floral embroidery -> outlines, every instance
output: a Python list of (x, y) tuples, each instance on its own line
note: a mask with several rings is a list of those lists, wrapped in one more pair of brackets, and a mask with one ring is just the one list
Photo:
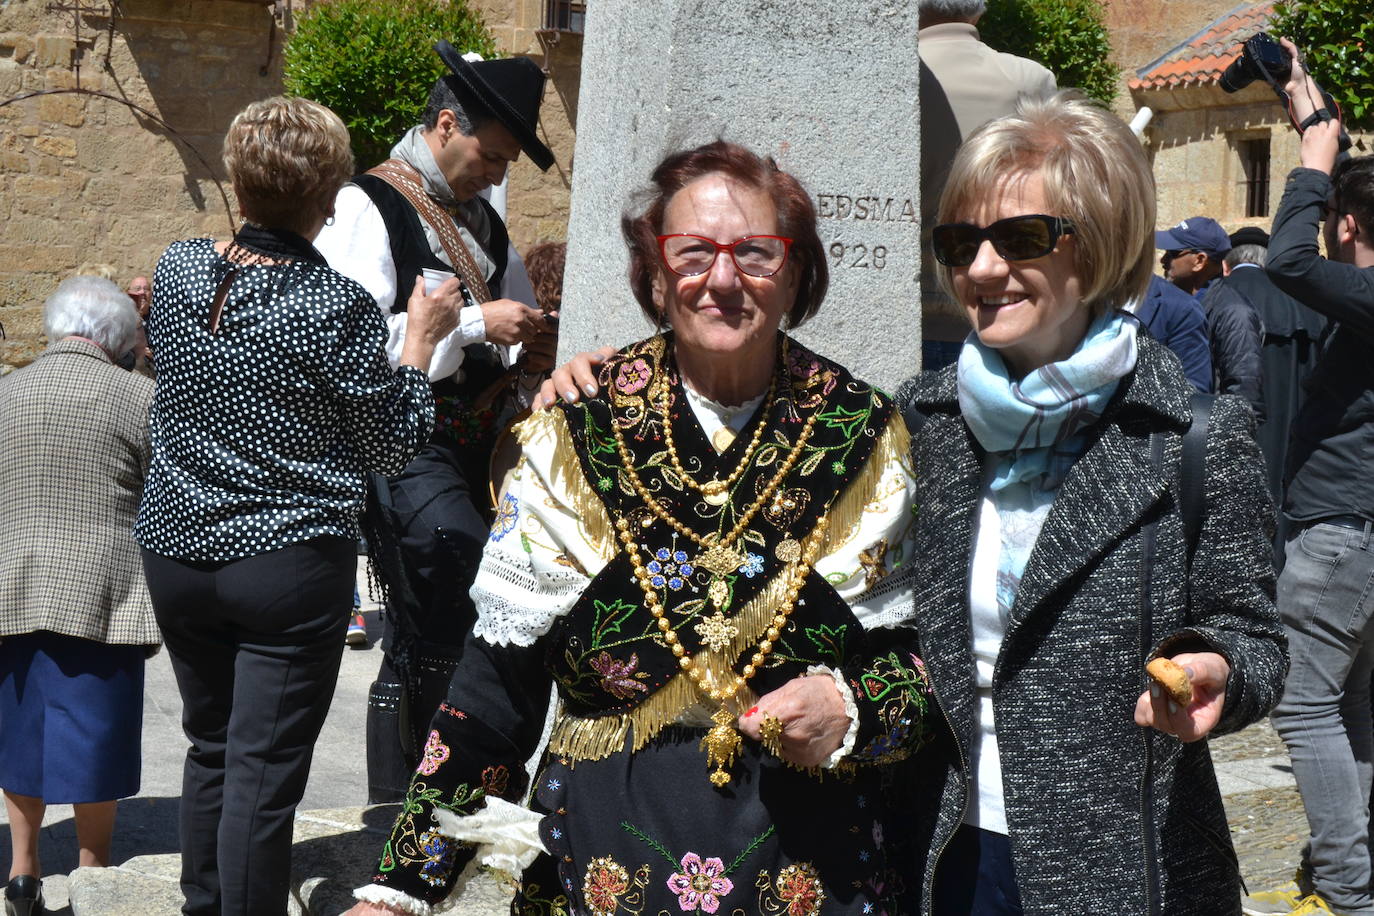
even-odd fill
[(557, 779), (551, 778), (546, 783), (548, 790), (557, 792), (561, 788), (561, 781)]
[(594, 916), (612, 916), (619, 907), (618, 897), (629, 889), (629, 873), (610, 857), (594, 858), (587, 867), (584, 880), (583, 895)]
[(743, 574), (748, 578), (753, 578), (754, 576), (762, 573), (764, 558), (760, 555), (752, 553), (747, 553), (747, 558), (744, 564), (740, 566), (738, 571)]
[(519, 501), (513, 494), (507, 493), (503, 498), (488, 539), (493, 542), (499, 541), (516, 527), (519, 511)]
[(435, 831), (427, 831), (419, 837), (419, 847), (424, 858), (420, 876), (426, 883), (436, 887), (443, 886), (452, 870), (458, 846), (453, 840)]
[(665, 547), (656, 550), (655, 557), (645, 566), (651, 575), (650, 582), (659, 589), (666, 584), (668, 588), (675, 591), (681, 589), (684, 584), (684, 578), (692, 575), (695, 567), (688, 562), (689, 558), (686, 552), (680, 550), (672, 551)]
[(617, 373), (614, 384), (617, 391), (623, 395), (628, 395), (636, 393), (645, 387), (652, 376), (652, 371), (647, 361), (642, 358), (636, 358), (622, 363)]
[(457, 719), (461, 720), (467, 718), (465, 713), (451, 706), (445, 702), (440, 704), (439, 709), (440, 711)]
[(818, 875), (814, 867), (808, 863), (797, 863), (785, 867), (779, 875), (776, 883), (778, 896), (786, 905), (786, 916), (814, 916), (821, 912), (821, 907), (826, 898)]
[(679, 896), (678, 904), (681, 911), (686, 912), (702, 911), (711, 914), (717, 913), (721, 898), (730, 893), (734, 883), (724, 875), (725, 867), (720, 857), (712, 857), (703, 861), (697, 853), (689, 852), (682, 857), (679, 871), (670, 876), (667, 882), (668, 889)]
[(888, 541), (884, 538), (860, 553), (859, 560), (865, 576), (865, 588), (872, 588), (890, 573), (886, 566), (886, 558), (889, 548)]
[(416, 770), (421, 774), (427, 776), (433, 775), (444, 762), (449, 759), (451, 753), (449, 747), (441, 742), (438, 730), (431, 730), (420, 762)]
[(509, 783), (509, 771), (505, 765), (486, 767), (482, 772), (481, 781), (483, 789), (488, 795), (504, 796)]
[(648, 687), (636, 679), (648, 676), (643, 672), (636, 672), (639, 662), (637, 653), (632, 653), (628, 661), (615, 660), (607, 651), (602, 651), (599, 655), (589, 661), (589, 665), (601, 676), (600, 686), (610, 694), (620, 699), (632, 699), (636, 692), (648, 693)]

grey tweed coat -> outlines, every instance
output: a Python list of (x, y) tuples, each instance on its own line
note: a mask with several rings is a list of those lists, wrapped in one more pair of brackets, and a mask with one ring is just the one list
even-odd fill
[[(1232, 671), (1217, 735), (1235, 731), (1263, 717), (1279, 697), (1287, 667), (1286, 644), (1273, 602), (1275, 583), (1269, 536), (1271, 507), (1249, 410), (1238, 397), (1217, 398), (1206, 441), (1204, 519), (1190, 569), (1176, 493), (1182, 434), (1190, 422), (1189, 387), (1174, 356), (1142, 334), (1137, 368), (1123, 382), (1099, 424), (1095, 438), (1063, 482), (1025, 569), (994, 673), (993, 698), (1014, 867), (1027, 914), (1149, 914), (1225, 916), (1240, 913), (1238, 870), (1206, 741), (1188, 744), (1133, 724), (1134, 704), (1147, 683), (1142, 667), (1149, 656), (1202, 649), (1227, 657)], [(955, 367), (905, 383), (897, 397), (930, 417), (912, 443), (918, 484), (914, 555), (922, 558), (915, 588), (916, 627), (931, 680), (950, 730), (914, 760), (911, 787), (923, 910), (929, 910), (935, 863), (971, 804), (966, 763), (978, 715), (968, 599), (969, 560), (981, 490), (981, 451), (958, 412)], [(1142, 594), (1142, 526), (1157, 518), (1157, 544), (1148, 594)], [(1167, 433), (1162, 474), (1150, 461), (1150, 433)]]
[(73, 337), (54, 342), (34, 363), (0, 379), (0, 637), (45, 630), (105, 643), (154, 646), (160, 643), (136, 543), (131, 532), (150, 457), (146, 416), (154, 382), (116, 367), (96, 345)]

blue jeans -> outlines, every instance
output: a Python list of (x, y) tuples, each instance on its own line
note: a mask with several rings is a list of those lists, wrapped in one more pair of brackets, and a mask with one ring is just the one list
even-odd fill
[(1370, 707), (1371, 671), (1374, 666), (1374, 536), (1368, 523), (1363, 531), (1319, 522), (1298, 530), (1286, 543), (1286, 564), (1278, 582), (1278, 607), (1288, 637), (1291, 664), (1282, 699), (1272, 714), (1272, 723), (1287, 745), (1309, 823), (1311, 874), (1316, 891), (1338, 911), (1374, 915), (1374, 901), (1371, 897), (1370, 796), (1374, 767), (1374, 722)]

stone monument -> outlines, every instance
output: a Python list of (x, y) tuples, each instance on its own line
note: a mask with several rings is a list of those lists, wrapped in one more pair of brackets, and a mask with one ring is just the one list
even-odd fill
[(831, 271), (830, 292), (819, 314), (797, 332), (799, 340), (887, 390), (918, 370), (920, 349), (919, 290), (919, 163), (917, 5), (909, 0), (851, 0), (822, 4), (804, 0), (596, 0), (587, 7), (559, 358), (602, 344), (620, 346), (653, 332), (630, 294), (620, 218), (665, 153), (723, 138), (775, 157), (781, 167), (797, 176), (812, 195)]

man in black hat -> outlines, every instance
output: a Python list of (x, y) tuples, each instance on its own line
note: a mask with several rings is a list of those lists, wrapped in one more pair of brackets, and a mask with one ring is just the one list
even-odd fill
[[(429, 444), (400, 477), (375, 481), (368, 511), (368, 538), (387, 599), (386, 655), (368, 700), (369, 800), (374, 803), (401, 799), (421, 745), (419, 733), (445, 696), (449, 673), (477, 615), (469, 594), (492, 519), (488, 480), (491, 451), (500, 428), (517, 406), (519, 389), (535, 390), (539, 371), (551, 366), (557, 319), (511, 297), (515, 267), (505, 225), (481, 193), (502, 181), (508, 167), (523, 151), (542, 170), (552, 165), (553, 155), (535, 134), (545, 74), (527, 57), (469, 62), (442, 40), (435, 48), (451, 72), (434, 83), (422, 124), (411, 129), (393, 148), (389, 159), (340, 190), (333, 220), (315, 242), (332, 266), (372, 291), (391, 329), (390, 348), (394, 362), (405, 340), (407, 299), (422, 284), (457, 274), (467, 299), (457, 328), (435, 351), (430, 373), (437, 404), (436, 429)], [(523, 298), (533, 304), (533, 293), (519, 268)]]

